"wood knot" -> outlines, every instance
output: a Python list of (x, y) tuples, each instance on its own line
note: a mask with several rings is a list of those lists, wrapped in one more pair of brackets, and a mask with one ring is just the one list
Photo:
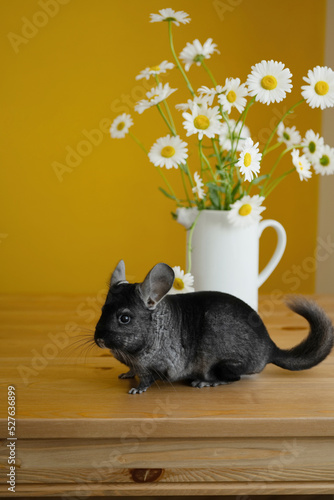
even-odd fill
[(162, 476), (164, 471), (163, 469), (131, 469), (130, 471), (133, 481), (140, 483), (154, 482), (159, 480)]

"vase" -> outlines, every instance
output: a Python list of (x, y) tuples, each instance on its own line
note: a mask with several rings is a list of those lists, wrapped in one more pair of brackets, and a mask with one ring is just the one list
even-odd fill
[[(193, 231), (188, 231), (187, 250), (191, 247), (191, 253), (187, 251), (188, 266), (191, 264), (190, 270), (194, 277), (195, 291), (218, 291), (231, 294), (241, 299), (257, 311), (258, 305), (258, 288), (267, 280), (278, 264), (284, 252), (286, 245), (286, 233), (282, 225), (274, 220), (263, 220), (245, 227), (236, 227), (227, 220), (228, 211), (202, 210), (199, 215)], [(276, 248), (270, 260), (263, 270), (259, 274), (259, 243), (262, 232), (268, 227), (275, 228), (278, 239)]]

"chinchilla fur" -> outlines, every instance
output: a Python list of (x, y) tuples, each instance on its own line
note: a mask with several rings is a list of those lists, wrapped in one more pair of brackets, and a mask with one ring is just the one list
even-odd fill
[(332, 322), (318, 305), (303, 298), (295, 298), (287, 304), (292, 310), (306, 319), (310, 325), (310, 331), (306, 339), (294, 348), (287, 350), (279, 349), (271, 339), (259, 315), (248, 305), (234, 296), (218, 292), (199, 292), (171, 295), (167, 295), (173, 284), (174, 271), (165, 264), (158, 264), (151, 270), (142, 283), (131, 284), (126, 281), (124, 261), (120, 261), (111, 277), (110, 288), (95, 333), (95, 341), (99, 347), (108, 348), (116, 358), (131, 369), (119, 378), (139, 377), (139, 385), (129, 390), (131, 394), (145, 392), (156, 379), (171, 381), (186, 380), (194, 387), (216, 386), (239, 380), (241, 376), (261, 372), (269, 362), (292, 371), (309, 369), (324, 360), (332, 350), (334, 337)]

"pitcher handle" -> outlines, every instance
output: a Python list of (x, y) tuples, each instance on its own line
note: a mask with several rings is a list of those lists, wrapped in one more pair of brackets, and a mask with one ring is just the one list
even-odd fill
[(278, 239), (277, 245), (273, 255), (265, 267), (261, 272), (258, 277), (258, 287), (260, 287), (268, 278), (274, 270), (280, 261), (282, 257), (286, 247), (286, 243), (287, 239), (285, 230), (283, 226), (278, 222), (274, 220), (269, 219), (265, 220), (259, 222), (259, 232), (258, 236), (261, 237), (263, 231), (268, 227), (273, 227), (277, 233)]

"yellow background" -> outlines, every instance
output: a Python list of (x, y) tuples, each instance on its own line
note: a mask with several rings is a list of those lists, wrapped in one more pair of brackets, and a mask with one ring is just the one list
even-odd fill
[[(166, 59), (172, 61), (169, 50), (166, 23), (149, 24), (149, 14), (166, 7), (187, 11), (192, 19), (191, 24), (174, 28), (175, 45), (178, 54), (187, 42), (198, 38), (202, 43), (211, 36), (222, 54), (214, 54), (208, 63), (219, 83), (223, 83), (226, 77), (239, 77), (244, 81), (252, 65), (264, 59), (282, 60), (293, 73), (294, 90), (284, 102), (269, 106), (258, 104), (252, 107), (247, 122), (255, 139), (267, 138), (267, 129), (288, 106), (300, 99), (300, 87), (307, 70), (323, 63), (325, 15), (325, 2), (312, 0), (268, 2), (263, 0), (181, 1), (163, 2), (159, 1), (63, 0), (56, 14), (53, 0), (47, 5), (54, 10), (52, 15), (41, 15), (43, 0), (12, 0), (0, 3), (1, 55), (4, 67), (1, 79), (2, 120), (1, 141), (1, 207), (0, 246), (2, 275), (0, 292), (95, 292), (103, 288), (115, 263), (121, 258), (125, 259), (129, 278), (139, 281), (158, 260), (173, 265), (185, 266), (185, 231), (169, 216), (175, 205), (158, 191), (160, 177), (143, 153), (130, 139), (112, 140), (106, 130), (101, 135), (101, 142), (59, 181), (52, 166), (56, 161), (64, 165), (68, 148), (79, 149), (87, 131), (104, 126), (122, 112), (132, 113), (135, 123), (132, 130), (149, 148), (157, 138), (168, 133), (156, 110), (151, 109), (138, 116), (133, 110), (135, 102), (144, 96), (145, 86), (134, 79), (140, 70)], [(315, 275), (309, 271), (295, 291), (282, 276), (286, 271), (294, 275), (294, 269), (315, 253), (318, 185), (315, 175), (309, 182), (301, 182), (295, 173), (268, 199), (265, 217), (279, 220), (287, 229), (288, 245), (283, 261), (260, 291), (267, 292), (275, 288), (285, 291), (312, 292)], [(320, 131), (321, 112), (302, 105), (289, 123), (304, 133), (310, 128)], [(188, 95), (180, 75), (174, 69), (164, 80), (180, 90), (168, 99), (171, 105), (187, 100)], [(201, 68), (193, 66), (188, 73), (195, 89), (202, 85), (212, 85)], [(269, 229), (262, 242), (261, 262), (267, 260), (276, 241)], [(27, 20), (42, 25), (36, 29), (28, 27)], [(279, 171), (292, 167), (288, 158)], [(173, 172), (171, 181), (179, 183), (178, 172)], [(263, 169), (270, 167), (271, 158), (269, 154)], [(178, 129), (182, 118), (178, 115)]]

